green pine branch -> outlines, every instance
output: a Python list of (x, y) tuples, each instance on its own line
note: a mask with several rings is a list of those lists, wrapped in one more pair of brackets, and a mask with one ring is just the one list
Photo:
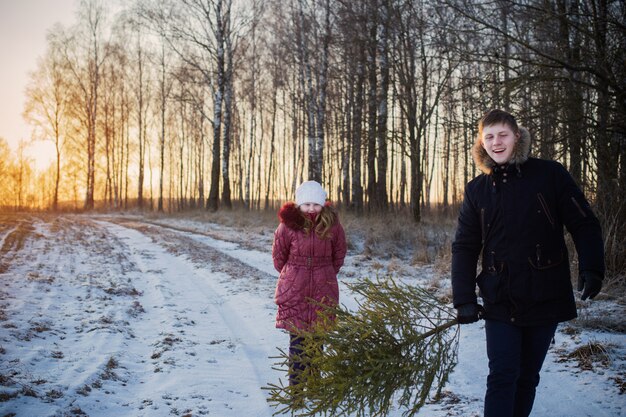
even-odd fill
[[(284, 385), (281, 381), (263, 388), (269, 391), (269, 401), (276, 409), (276, 414), (290, 413), (299, 416), (329, 415), (335, 417), (352, 415), (361, 416), (385, 416), (394, 404), (406, 410), (403, 415), (409, 417), (415, 415), (428, 399), (439, 395), (456, 363), (458, 339), (458, 326), (451, 309), (425, 289), (395, 281), (390, 277), (364, 280), (348, 286), (359, 298), (358, 310), (353, 312), (341, 306), (331, 307), (325, 306), (316, 327), (303, 333), (303, 353), (299, 359), (307, 365), (307, 371), (298, 376), (300, 383), (294, 386)], [(289, 376), (288, 353), (280, 349), (275, 369)]]

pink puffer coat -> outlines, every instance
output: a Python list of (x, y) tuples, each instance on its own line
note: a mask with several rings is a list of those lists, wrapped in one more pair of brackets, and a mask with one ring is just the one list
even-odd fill
[(333, 305), (339, 303), (339, 294), (337, 274), (343, 263), (347, 251), (344, 231), (337, 218), (326, 239), (320, 239), (313, 231), (307, 235), (303, 229), (304, 221), (297, 206), (293, 203), (286, 203), (279, 212), (281, 222), (275, 232), (272, 253), (274, 266), (280, 273), (275, 292), (275, 301), (278, 306), (276, 321), (276, 327), (291, 331), (306, 330), (316, 319), (319, 308), (309, 300)]

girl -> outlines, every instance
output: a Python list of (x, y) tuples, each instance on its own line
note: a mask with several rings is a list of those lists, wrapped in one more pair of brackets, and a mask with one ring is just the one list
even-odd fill
[[(527, 417), (532, 409), (540, 370), (558, 323), (575, 318), (577, 313), (570, 276), (570, 264), (563, 231), (564, 225), (570, 233), (578, 254), (579, 280), (578, 291), (583, 290), (581, 299), (594, 298), (600, 291), (604, 274), (603, 243), (600, 225), (581, 191), (561, 163), (530, 158), (530, 135), (526, 129), (519, 127), (511, 114), (501, 110), (493, 110), (484, 115), (478, 126), (478, 135), (471, 154), (482, 173), (467, 184), (452, 248), (452, 278), (453, 300), (459, 324), (472, 323), (484, 317), (489, 365), (484, 410), (484, 417)], [(479, 287), (484, 308), (477, 304), (476, 286)], [(482, 271), (476, 276), (477, 261), (481, 257)]]
[(290, 334), (290, 366), (289, 379), (291, 385), (297, 384), (299, 376), (305, 368), (299, 360), (302, 340), (297, 334), (302, 330), (308, 330), (317, 319), (321, 308), (319, 304), (336, 305), (339, 299), (337, 274), (343, 264), (346, 251), (345, 234), (335, 211), (326, 201), (326, 193), (320, 184), (314, 181), (306, 181), (297, 188), (295, 203), (289, 201), (279, 211), (280, 224), (275, 231), (272, 252), (274, 266), (280, 273), (275, 292), (275, 301), (278, 306), (275, 327), (287, 330)]

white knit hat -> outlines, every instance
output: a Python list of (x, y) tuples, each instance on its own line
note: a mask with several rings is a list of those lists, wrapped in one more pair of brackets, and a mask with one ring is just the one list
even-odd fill
[(304, 181), (296, 190), (296, 205), (301, 205), (307, 203), (313, 203), (318, 204), (324, 206), (326, 199), (327, 193), (318, 182), (314, 181)]

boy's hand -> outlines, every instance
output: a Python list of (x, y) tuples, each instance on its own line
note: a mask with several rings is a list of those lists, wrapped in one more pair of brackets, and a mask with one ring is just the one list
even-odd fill
[(470, 303), (461, 305), (457, 309), (457, 320), (459, 324), (468, 324), (473, 323), (479, 320), (484, 312), (484, 308), (476, 303)]
[(602, 277), (595, 272), (591, 271), (580, 271), (578, 281), (578, 291), (583, 291), (581, 296), (581, 300), (592, 299), (597, 296), (600, 291), (602, 287)]

